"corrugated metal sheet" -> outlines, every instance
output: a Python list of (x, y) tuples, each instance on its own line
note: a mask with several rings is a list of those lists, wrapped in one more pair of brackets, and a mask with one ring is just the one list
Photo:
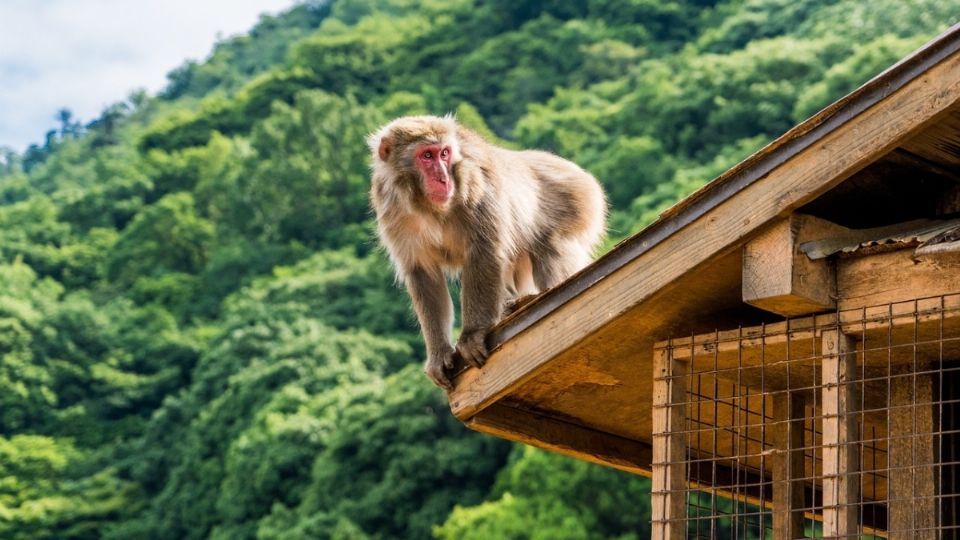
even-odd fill
[(898, 249), (912, 245), (933, 245), (951, 241), (950, 237), (956, 240), (960, 233), (960, 218), (952, 220), (917, 220), (889, 226), (867, 229), (852, 230), (847, 234), (827, 239), (803, 243), (799, 248), (812, 260), (820, 259), (836, 254), (870, 253), (890, 249)]

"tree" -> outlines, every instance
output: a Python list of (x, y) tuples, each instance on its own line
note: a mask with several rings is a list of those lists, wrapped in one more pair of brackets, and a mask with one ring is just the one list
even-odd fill
[(497, 538), (543, 540), (557, 538), (576, 540), (612, 538), (625, 539), (650, 537), (649, 480), (527, 447), (517, 447), (509, 463), (501, 472), (494, 487), (495, 499), (476, 506), (458, 505), (445, 523), (435, 529), (435, 535), (443, 540)]
[(82, 132), (82, 124), (73, 120), (73, 112), (66, 108), (63, 108), (58, 111), (56, 118), (60, 125), (59, 134), (61, 138), (65, 138), (69, 137), (74, 138), (78, 137)]
[[(345, 403), (322, 396), (348, 391), (356, 385), (382, 387), (377, 381), (388, 366), (396, 366), (411, 354), (407, 344), (375, 337), (361, 331), (338, 332), (316, 320), (301, 316), (275, 316), (268, 303), (255, 313), (244, 309), (228, 313), (225, 325), (196, 366), (190, 386), (178, 399), (167, 401), (154, 418), (141, 443), (143, 451), (132, 455), (125, 467), (138, 480), (151, 487), (151, 503), (144, 513), (110, 533), (117, 538), (141, 535), (156, 538), (204, 538), (211, 533), (235, 538), (252, 537), (258, 520), (270, 512), (275, 501), (296, 504), (309, 481), (308, 470), (334, 428), (324, 419), (339, 413)], [(315, 399), (324, 405), (311, 405)]]
[(189, 193), (178, 193), (166, 196), (138, 214), (120, 236), (110, 256), (107, 268), (108, 278), (120, 285), (131, 285), (141, 276), (157, 276), (165, 272), (182, 272), (190, 274), (200, 271), (206, 262), (209, 246), (214, 234), (214, 225), (196, 214), (193, 198)]
[(254, 128), (251, 138), (253, 154), (247, 163), (248, 173), (238, 180), (240, 219), (234, 226), (269, 241), (294, 240), (312, 247), (335, 247), (360, 244), (369, 238), (363, 223), (369, 219), (367, 196), (368, 172), (365, 137), (383, 121), (373, 108), (359, 105), (354, 98), (342, 98), (318, 91), (308, 91), (298, 95), (293, 106), (276, 104), (272, 115)]
[[(429, 536), (432, 528), (456, 503), (475, 504), (485, 495), (491, 475), (501, 467), (509, 445), (493, 438), (465, 433), (463, 426), (449, 414), (440, 394), (423, 376), (418, 366), (409, 366), (380, 383), (342, 388), (317, 397), (313, 405), (321, 417), (331, 421), (329, 437), (313, 465), (311, 480), (300, 504), (294, 512), (300, 519), (291, 519), (287, 505), (276, 505), (261, 525), (260, 532), (267, 538), (280, 538), (310, 530), (322, 537), (332, 536), (341, 527), (355, 527), (371, 538), (424, 538)], [(328, 516), (325, 528), (313, 521), (318, 514)]]
[(97, 538), (100, 523), (123, 516), (137, 496), (137, 488), (132, 482), (118, 478), (114, 470), (107, 468), (90, 475), (83, 474), (88, 453), (72, 445), (71, 440), (32, 435), (16, 435), (9, 438), (0, 436), (0, 476), (4, 479), (0, 492), (0, 536), (14, 540), (56, 539), (69, 538), (74, 539)]

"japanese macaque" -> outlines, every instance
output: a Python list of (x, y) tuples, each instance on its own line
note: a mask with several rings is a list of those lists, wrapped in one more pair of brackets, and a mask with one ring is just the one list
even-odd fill
[[(438, 385), (450, 391), (455, 350), (470, 366), (481, 367), (488, 357), (485, 335), (500, 320), (509, 304), (554, 286), (589, 263), (605, 231), (606, 205), (605, 195), (595, 178), (572, 162), (543, 151), (513, 151), (498, 147), (457, 123), (453, 117), (416, 116), (396, 119), (369, 137), (372, 159), (371, 203), (377, 215), (379, 236), (410, 296), (422, 330), (428, 354), (424, 371)], [(460, 275), (462, 331), (455, 348), (451, 341), (454, 310), (445, 277)]]

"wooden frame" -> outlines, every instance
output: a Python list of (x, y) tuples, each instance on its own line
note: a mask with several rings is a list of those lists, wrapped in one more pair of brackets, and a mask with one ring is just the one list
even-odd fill
[[(937, 452), (940, 428), (937, 411), (944, 406), (934, 387), (940, 361), (960, 358), (960, 292), (945, 296), (794, 319), (787, 322), (666, 340), (655, 345), (657, 370), (682, 368), (689, 394), (663, 384), (673, 378), (655, 374), (655, 441), (685, 442), (684, 450), (664, 446), (663, 455), (680, 456), (681, 463), (654, 456), (654, 481), (664, 486), (675, 470), (689, 473), (687, 491), (701, 488), (724, 495), (724, 481), (700, 476), (704, 465), (720, 473), (726, 460), (737, 460), (736, 478), (752, 477), (748, 484), (772, 485), (772, 493), (734, 492), (728, 496), (772, 509), (774, 538), (802, 537), (804, 518), (822, 520), (824, 537), (845, 538), (871, 534), (892, 538), (935, 538), (940, 524), (940, 462)], [(680, 418), (665, 418), (665, 411), (677, 412), (666, 405), (665, 396), (691, 411), (701, 411), (698, 400), (708, 404), (691, 422), (725, 432), (738, 427), (731, 412), (709, 412), (712, 400), (747, 408), (752, 406), (729, 396), (763, 395), (773, 407), (769, 419), (762, 420), (773, 436), (766, 444), (727, 442), (718, 446), (702, 446), (693, 426)], [(703, 376), (755, 387), (756, 393), (730, 390), (712, 383), (714, 390), (703, 390), (695, 379)], [(821, 422), (820, 441), (805, 438), (804, 419)], [(681, 433), (671, 439), (662, 426), (674, 421)], [(752, 414), (763, 419), (761, 405), (754, 405)], [(874, 430), (870, 438), (860, 433), (861, 427)], [(803, 454), (813, 451), (813, 465)], [(734, 435), (751, 439), (749, 431)], [(676, 487), (663, 492), (675, 495)]]

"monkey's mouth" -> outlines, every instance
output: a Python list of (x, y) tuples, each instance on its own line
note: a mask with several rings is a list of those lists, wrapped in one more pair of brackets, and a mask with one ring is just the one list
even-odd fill
[(428, 178), (426, 181), (426, 193), (429, 200), (435, 204), (441, 205), (446, 203), (452, 198), (454, 186), (450, 179), (436, 178)]

